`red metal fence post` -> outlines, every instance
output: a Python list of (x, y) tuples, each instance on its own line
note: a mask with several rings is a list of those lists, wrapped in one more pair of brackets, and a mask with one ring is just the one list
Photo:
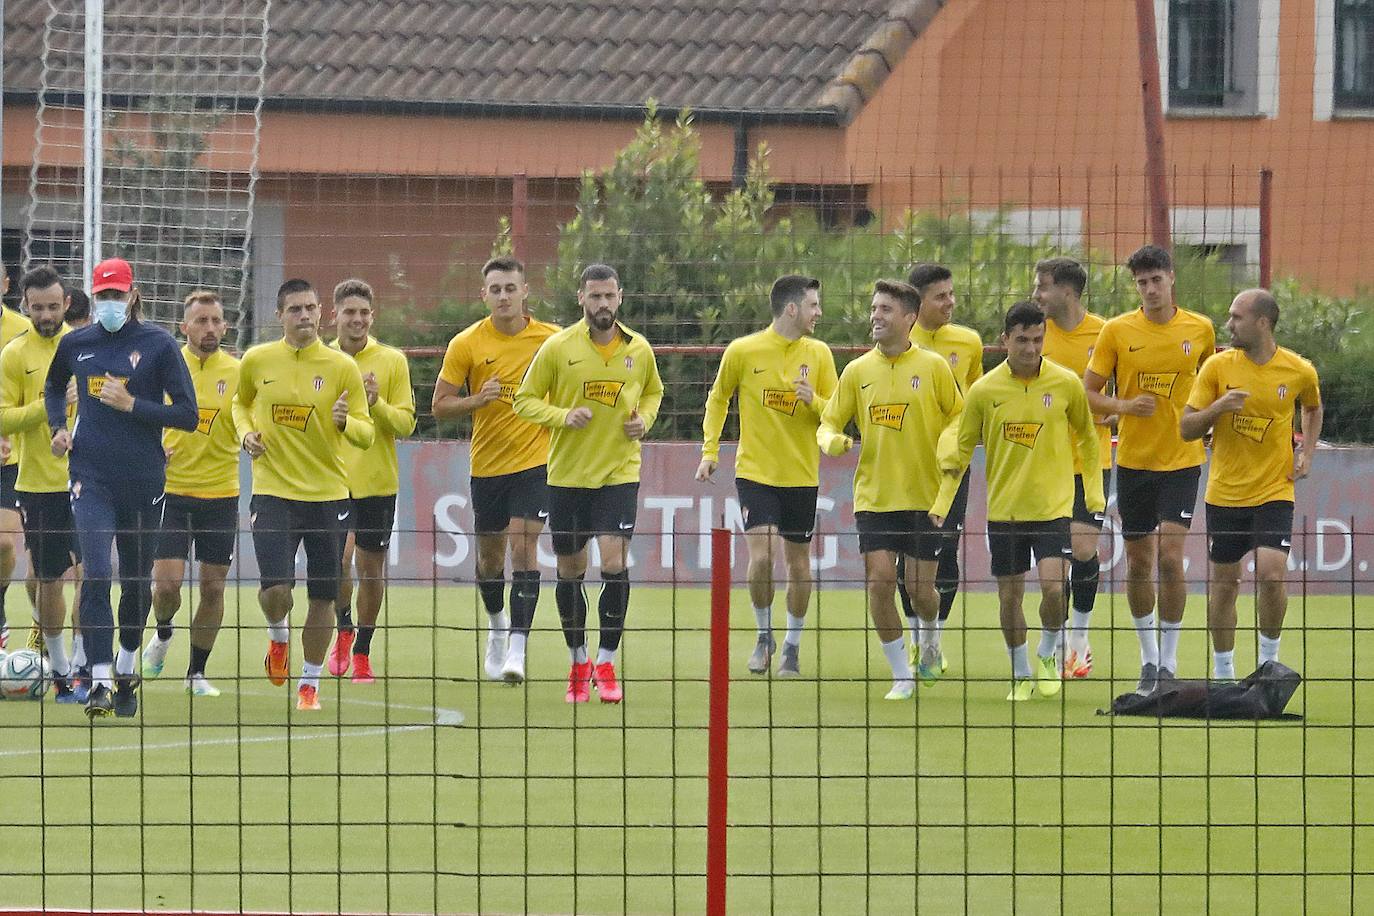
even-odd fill
[(730, 530), (723, 528), (713, 528), (711, 534), (711, 590), (708, 759), (707, 857), (706, 862), (706, 911), (709, 916), (724, 916), (726, 911), (728, 802), (729, 660), (729, 627), (731, 579)]

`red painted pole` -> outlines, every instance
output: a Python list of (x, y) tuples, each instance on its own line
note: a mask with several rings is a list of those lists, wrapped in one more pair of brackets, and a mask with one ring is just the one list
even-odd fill
[(730, 530), (723, 528), (713, 528), (711, 534), (711, 597), (709, 698), (707, 846), (706, 875), (706, 911), (709, 916), (724, 916), (726, 909), (728, 784), (729, 682), (729, 624), (731, 579)]
[(528, 258), (527, 242), (528, 224), (528, 178), (526, 173), (521, 172), (514, 175), (512, 183), (512, 203), (511, 230), (512, 246), (516, 257), (523, 260)]
[(1271, 285), (1272, 275), (1272, 193), (1273, 171), (1267, 167), (1260, 170), (1259, 211), (1259, 285), (1267, 290)]
[(1135, 0), (1143, 114), (1146, 154), (1147, 206), (1151, 241), (1167, 250), (1170, 246), (1169, 204), (1167, 187), (1163, 108), (1156, 26), (1153, 0)]

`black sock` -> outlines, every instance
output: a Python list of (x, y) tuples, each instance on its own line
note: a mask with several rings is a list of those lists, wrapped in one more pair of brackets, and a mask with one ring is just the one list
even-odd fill
[(540, 588), (540, 573), (536, 570), (513, 572), (513, 581), (510, 588), (511, 632), (527, 635), (532, 625), (538, 601)]
[(341, 608), (336, 608), (336, 623), (338, 631), (343, 632), (347, 632), (354, 629), (354, 624), (350, 605), (346, 605)]
[(366, 656), (370, 654), (370, 647), (373, 636), (375, 632), (375, 626), (359, 625), (356, 632), (356, 638), (352, 649), (352, 653)]
[(171, 621), (157, 623), (156, 630), (156, 634), (158, 639), (165, 642), (170, 640), (173, 636), (174, 631)]
[(1095, 554), (1091, 559), (1082, 561), (1075, 559), (1070, 563), (1070, 582), (1073, 610), (1083, 613), (1091, 613), (1094, 607), (1099, 585), (1100, 568), (1099, 557)]
[(559, 578), (556, 583), (555, 596), (566, 645), (571, 649), (576, 649), (586, 645), (585, 626), (587, 611), (587, 604), (583, 585), (584, 575), (580, 575), (575, 578), (569, 579)]
[(477, 583), (482, 602), (488, 615), (493, 616), (500, 614), (504, 609), (504, 592), (505, 584), (503, 579), (479, 579)]
[(5, 607), (5, 600), (8, 587), (8, 583), (0, 585), (0, 627), (7, 626), (7, 619)]
[(210, 649), (202, 649), (193, 645), (192, 644), (190, 652), (190, 661), (187, 672), (187, 676), (204, 675), (205, 670), (211, 651)]
[(599, 648), (613, 652), (618, 649), (624, 630), (630, 590), (629, 574), (627, 570), (617, 573), (602, 573), (603, 587), (599, 601)]
[(959, 585), (960, 575), (957, 541), (950, 539), (941, 550), (938, 562), (935, 587), (939, 600), (939, 621), (947, 620), (956, 598)]
[(906, 558), (904, 554), (899, 553), (897, 559), (896, 575), (897, 579), (897, 589), (903, 614), (908, 618), (917, 616), (910, 594), (905, 583)]

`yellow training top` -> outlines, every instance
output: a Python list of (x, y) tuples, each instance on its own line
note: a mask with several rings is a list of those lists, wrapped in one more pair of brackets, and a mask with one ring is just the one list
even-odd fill
[(1215, 351), (1215, 331), (1209, 318), (1178, 307), (1170, 320), (1162, 325), (1148, 320), (1142, 308), (1106, 321), (1087, 368), (1103, 378), (1116, 377), (1116, 398), (1127, 401), (1143, 394), (1156, 395), (1156, 410), (1149, 418), (1125, 414), (1119, 417), (1118, 466), (1141, 470), (1168, 471), (1200, 466), (1206, 458), (1202, 441), (1184, 442), (1179, 432), (1179, 421), (1199, 368)]
[[(362, 375), (375, 374), (379, 389), (377, 399), (369, 408), (375, 431), (372, 444), (364, 450), (346, 442), (343, 446), (343, 457), (351, 494), (355, 498), (397, 495), (399, 487), (399, 475), (396, 440), (412, 434), (416, 425), (416, 411), (407, 358), (404, 353), (369, 336), (361, 350), (353, 356)], [(342, 353), (337, 339), (331, 346)]]
[[(945, 474), (933, 513), (946, 516), (979, 440), (985, 445), (989, 521), (1005, 522), (1047, 521), (1072, 516), (1075, 486), (1072, 469), (1076, 452), (1088, 467), (1096, 466), (1098, 441), (1082, 381), (1070, 371), (1050, 361), (1042, 360), (1038, 377), (1029, 381), (1016, 378), (1005, 361), (969, 389), (954, 448), (942, 453), (940, 465)], [(1106, 509), (1101, 474), (1083, 474), (1087, 510), (1100, 513)]]
[(464, 330), (450, 340), (438, 378), (458, 388), (466, 387), (471, 396), (480, 390), (489, 378), (496, 378), (502, 383), (499, 398), (474, 411), (470, 463), (472, 477), (488, 477), (515, 473), (547, 464), (550, 434), (547, 428), (521, 419), (513, 411), (514, 396), (536, 352), (545, 341), (560, 330), (558, 326), (533, 319), (517, 334), (512, 336), (501, 333), (488, 316)]
[(927, 331), (918, 323), (913, 325), (910, 339), (918, 345), (935, 352), (947, 360), (961, 393), (966, 393), (973, 382), (983, 376), (983, 343), (977, 331), (962, 325), (946, 324), (933, 331)]
[[(702, 458), (718, 462), (721, 431), (732, 395), (739, 393), (740, 440), (736, 458), (736, 477), (775, 487), (811, 487), (818, 486), (819, 457), (816, 445), (816, 428), (838, 381), (833, 355), (826, 344), (808, 335), (791, 341), (770, 327), (735, 340), (727, 346), (706, 403)], [(792, 382), (800, 377), (809, 380), (815, 392), (810, 404), (798, 400)]]
[[(552, 429), (548, 465), (548, 484), (554, 486), (591, 489), (639, 481), (641, 442), (626, 437), (622, 425), (636, 409), (648, 432), (656, 419), (663, 396), (663, 387), (651, 347), (644, 337), (617, 323), (619, 334), (613, 355), (604, 359), (592, 341), (586, 318), (550, 337), (537, 352), (515, 396), (514, 409), (516, 416)], [(584, 428), (574, 429), (564, 426), (567, 415), (576, 407), (590, 407), (593, 419)]]
[[(0, 307), (0, 350), (17, 337), (34, 329), (29, 318), (10, 308)], [(3, 465), (12, 465), (18, 461), (17, 448), (12, 448), (10, 454), (4, 461)]]
[[(240, 443), (249, 432), (260, 431), (266, 452), (252, 461), (253, 493), (306, 502), (341, 500), (350, 496), (341, 454), (344, 442), (366, 449), (374, 439), (374, 424), (369, 415), (360, 371), (356, 361), (316, 340), (299, 350), (282, 339), (249, 348), (241, 363), (239, 388), (232, 403), (232, 413)], [(346, 393), (349, 413), (342, 433), (331, 418), (334, 403)]]
[(166, 472), (166, 493), (204, 499), (237, 497), (239, 493), (239, 440), (235, 429), (231, 405), (238, 388), (240, 360), (221, 349), (203, 359), (198, 351), (187, 345), (180, 350), (190, 372), (197, 399), (199, 422), (195, 433), (168, 427), (163, 434), (163, 446), (169, 453)]
[[(69, 484), (67, 456), (55, 457), (51, 451), (51, 432), (47, 422), (44, 393), (47, 375), (59, 341), (70, 329), (64, 323), (53, 337), (45, 338), (35, 331), (19, 335), (0, 352), (0, 434), (12, 436), (12, 455), (19, 463), (16, 490), (30, 493), (66, 492)], [(75, 405), (68, 405), (66, 413), (69, 429), (75, 415)]]
[[(1083, 320), (1071, 331), (1063, 331), (1056, 322), (1047, 318), (1043, 349), (1043, 356), (1070, 370), (1081, 379), (1087, 368), (1101, 330), (1107, 319), (1092, 313), (1085, 313)], [(1112, 465), (1111, 432), (1109, 426), (1097, 425), (1099, 444), (1099, 463), (1101, 469), (1110, 469)], [(1083, 469), (1075, 460), (1075, 472), (1080, 474)]]
[(828, 405), (817, 433), (817, 441), (828, 455), (842, 455), (852, 443), (843, 431), (851, 418), (859, 429), (861, 450), (854, 480), (854, 511), (929, 511), (941, 484), (937, 456), (941, 437), (952, 437), (964, 401), (946, 361), (937, 354), (914, 345), (893, 359), (875, 348), (847, 365), (839, 381), (837, 393)]
[(1304, 407), (1320, 407), (1321, 397), (1317, 372), (1311, 363), (1292, 351), (1281, 346), (1265, 365), (1255, 364), (1243, 350), (1231, 349), (1216, 355), (1203, 366), (1189, 396), (1188, 406), (1199, 410), (1207, 407), (1231, 388), (1249, 392), (1241, 411), (1221, 415), (1214, 424), (1212, 450), (1205, 501), (1213, 505), (1239, 507), (1258, 506), (1271, 501), (1294, 501), (1294, 483), (1288, 478), (1293, 468), (1293, 420), (1297, 401)]

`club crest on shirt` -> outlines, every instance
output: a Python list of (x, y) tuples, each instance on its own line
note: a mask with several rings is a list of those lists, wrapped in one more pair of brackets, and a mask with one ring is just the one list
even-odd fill
[(219, 408), (212, 408), (198, 407), (199, 416), (197, 430), (199, 434), (210, 435), (212, 425), (216, 417), (219, 412)]
[(227, 390), (227, 380), (221, 379), (216, 384), (216, 391), (219, 396), (224, 396)]
[(797, 399), (796, 393), (791, 389), (764, 388), (762, 402), (766, 408), (791, 416), (795, 414)]
[(1277, 388), (1277, 394), (1279, 399), (1281, 400), (1285, 399), (1289, 388), (1284, 384), (1280, 384)]
[(1178, 377), (1178, 372), (1150, 373), (1141, 372), (1137, 377), (1137, 383), (1143, 392), (1166, 398), (1171, 397), (1173, 389)]
[(309, 420), (314, 410), (313, 406), (307, 405), (273, 404), (272, 409), (272, 419), (275, 424), (300, 431), (305, 431)]
[(1006, 422), (1002, 424), (1003, 439), (1009, 442), (1030, 449), (1034, 447), (1043, 424), (1030, 422)]
[(920, 375), (912, 375), (910, 382), (912, 390), (919, 390), (921, 382)]
[(957, 367), (959, 363), (959, 357), (957, 353), (951, 352), (948, 356), (948, 362), (952, 369)]
[(1232, 426), (1234, 431), (1242, 437), (1258, 443), (1263, 442), (1268, 429), (1273, 424), (1273, 419), (1269, 418), (1232, 413)]
[(317, 392), (322, 390), (324, 380), (322, 376), (315, 376), (312, 382), (314, 388)]
[(583, 398), (610, 407), (615, 407), (625, 383), (617, 380), (595, 380), (583, 382)]
[(1184, 340), (1182, 343), (1182, 350), (1185, 355), (1191, 355), (1192, 351), (1192, 345), (1190, 340)]
[(135, 369), (141, 360), (141, 355), (140, 351), (134, 350), (129, 353), (128, 359), (132, 369)]
[(1051, 407), (1053, 400), (1051, 393), (1045, 393), (1042, 398), (1043, 407), (1047, 408)]
[(809, 375), (809, 367), (806, 363), (799, 366), (799, 377), (803, 380), (807, 379)]
[(634, 366), (634, 362), (632, 357), (627, 355), (624, 360), (624, 363), (626, 370), (632, 370)]
[(900, 431), (903, 427), (904, 417), (909, 405), (905, 403), (895, 403), (893, 404), (880, 404), (870, 405), (869, 410), (870, 422), (874, 425)]

